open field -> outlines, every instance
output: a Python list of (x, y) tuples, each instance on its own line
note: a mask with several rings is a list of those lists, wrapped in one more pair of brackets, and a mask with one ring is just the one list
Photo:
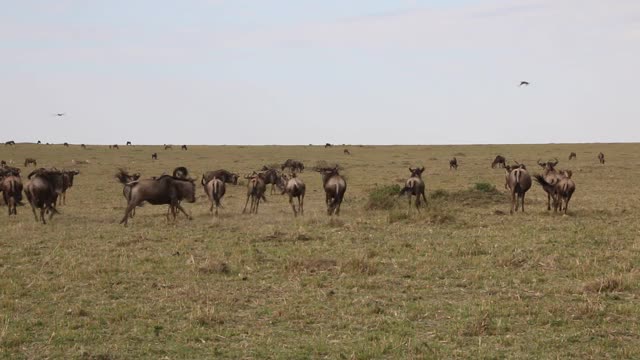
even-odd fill
[[(350, 146), (351, 156), (343, 155), (343, 147), (271, 146), (190, 146), (188, 151), (162, 150), (161, 146), (134, 146), (111, 150), (104, 146), (72, 147), (18, 144), (14, 147), (0, 146), (0, 158), (22, 163), (25, 157), (36, 157), (39, 166), (72, 167), (71, 159), (91, 161), (81, 167), (60, 214), (45, 226), (35, 221), (28, 206), (19, 208), (17, 217), (8, 218), (5, 206), (0, 214), (0, 353), (3, 358), (158, 359), (247, 358), (640, 358), (640, 174), (640, 144), (436, 146)], [(209, 204), (199, 184), (196, 204), (183, 204), (195, 219), (166, 222), (167, 206), (143, 206), (126, 229), (118, 224), (125, 210), (122, 186), (112, 177), (119, 166), (150, 177), (183, 165), (198, 177), (206, 170), (225, 168), (242, 174), (289, 158), (302, 160), (308, 168), (300, 177), (308, 184), (304, 217), (294, 218), (285, 196), (268, 194), (257, 215), (240, 215), (245, 198), (245, 187), (228, 185), (220, 217), (214, 220), (208, 211)], [(546, 212), (546, 196), (536, 183), (527, 195), (526, 212), (509, 216), (510, 199), (504, 189), (504, 170), (488, 167), (497, 153), (527, 164), (530, 173), (539, 172), (535, 160), (559, 157), (559, 168), (573, 169), (577, 189), (569, 206), (569, 217)], [(403, 184), (412, 165), (424, 165), (429, 206), (420, 213), (409, 209), (404, 198), (390, 210), (367, 210), (368, 194), (375, 185)], [(343, 165), (348, 187), (340, 218), (327, 218), (320, 175), (309, 170), (319, 160)], [(498, 191), (472, 190), (476, 183), (493, 183)], [(448, 160), (455, 155), (460, 163), (459, 171), (448, 171)], [(602, 167), (595, 156), (602, 150), (608, 162)], [(577, 160), (566, 161), (571, 150), (577, 152)], [(159, 161), (149, 160), (152, 152), (158, 152)]]

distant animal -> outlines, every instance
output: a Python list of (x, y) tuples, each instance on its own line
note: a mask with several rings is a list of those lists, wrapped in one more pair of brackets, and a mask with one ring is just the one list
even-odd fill
[(62, 144), (66, 147), (69, 147), (69, 144), (66, 142), (65, 142)]
[(1, 160), (0, 163), (0, 167), (5, 167), (7, 164), (8, 163), (4, 160)]
[(282, 172), (283, 171), (288, 168), (290, 171), (294, 172), (296, 171), (303, 172), (304, 168), (304, 164), (300, 161), (291, 159), (287, 159), (283, 164), (281, 167)]
[[(43, 224), (47, 224), (44, 217), (45, 213), (49, 213), (49, 220), (51, 220), (54, 214), (59, 214), (55, 207), (58, 195), (61, 190), (63, 182), (63, 173), (56, 169), (47, 169), (41, 168), (33, 171), (27, 176), (29, 180), (24, 187), (24, 192), (32, 209), (36, 221), (42, 221)], [(36, 213), (36, 208), (40, 210), (40, 218)]]
[(164, 146), (164, 150), (171, 149), (172, 149), (172, 145), (165, 144)]
[(9, 216), (13, 215), (17, 215), (17, 205), (21, 203), (23, 187), (21, 179), (19, 175), (10, 174), (5, 176), (0, 176), (0, 190), (3, 195), (3, 199), (5, 203), (8, 207), (8, 212)]
[(81, 144), (81, 148), (84, 149), (86, 149), (87, 148), (85, 144)]
[(126, 146), (131, 146), (132, 145), (131, 141), (127, 141), (126, 144)]
[(247, 192), (247, 198), (242, 213), (245, 213), (249, 200), (251, 203), (249, 213), (257, 214), (260, 200), (264, 200), (266, 203), (266, 199), (264, 195), (266, 187), (265, 182), (263, 178), (263, 174), (254, 172), (254, 173), (250, 175), (245, 177), (245, 179), (248, 179)]
[(109, 148), (118, 149), (119, 151), (119, 146), (117, 144), (113, 144), (115, 145), (111, 145), (113, 146)]
[[(296, 177), (296, 173), (292, 173), (291, 178), (283, 174), (278, 180), (278, 187), (281, 191), (281, 194), (287, 194), (289, 198), (289, 202), (293, 211), (295, 217), (299, 214), (304, 215), (304, 199), (306, 190), (306, 186), (302, 180)], [(298, 208), (297, 210), (293, 200), (294, 196), (298, 201)]]
[(11, 146), (15, 145), (15, 141), (11, 140), (6, 142), (5, 141), (5, 146)]
[(325, 146), (325, 148), (332, 147), (333, 145), (329, 143), (326, 143)]
[(173, 177), (179, 178), (182, 179), (187, 179), (189, 173), (186, 167), (180, 166), (181, 167), (176, 167), (173, 172)]
[(343, 152), (345, 155), (351, 155), (350, 151), (348, 149), (344, 149)]
[(181, 150), (187, 150), (187, 145), (182, 145), (181, 148)]
[(519, 85), (520, 87), (523, 86), (529, 86), (530, 84), (529, 82), (525, 81), (521, 81)]
[(37, 144), (41, 144), (41, 141), (39, 140), (38, 139)]
[(605, 157), (603, 153), (601, 151), (598, 155), (599, 162), (604, 165), (605, 163)]
[(62, 186), (58, 194), (59, 204), (63, 204), (66, 205), (66, 194), (67, 190), (73, 186), (74, 180), (75, 175), (81, 174), (78, 170), (64, 170), (63, 168), (62, 173), (63, 177)]
[(404, 188), (400, 191), (400, 195), (408, 194), (409, 200), (409, 207), (411, 204), (412, 196), (416, 196), (415, 205), (418, 210), (420, 210), (421, 203), (421, 199), (425, 200), (424, 201), (425, 205), (427, 205), (427, 200), (425, 194), (425, 184), (421, 177), (421, 176), (425, 169), (424, 167), (420, 168), (409, 168), (410, 176), (405, 183)]
[(347, 187), (346, 181), (339, 173), (338, 166), (333, 167), (319, 168), (317, 170), (322, 176), (323, 187), (325, 192), (325, 200), (327, 207), (327, 212), (329, 216), (335, 215), (339, 215), (340, 211), (340, 207), (344, 197)]
[(189, 219), (193, 219), (186, 212), (180, 203), (183, 199), (191, 203), (196, 202), (195, 191), (195, 184), (193, 179), (182, 179), (167, 175), (163, 175), (156, 179), (137, 180), (130, 182), (124, 184), (125, 188), (130, 187), (127, 198), (128, 203), (123, 217), (120, 223), (127, 227), (130, 215), (136, 207), (141, 205), (145, 201), (153, 205), (160, 205), (165, 204), (169, 205), (169, 210), (175, 221), (176, 217), (176, 211), (179, 210)]
[(72, 164), (77, 165), (85, 165), (90, 163), (90, 161), (88, 160), (78, 160), (72, 159)]
[(37, 166), (37, 162), (36, 159), (32, 158), (26, 158), (24, 162), (24, 166), (26, 167), (30, 164), (34, 164), (32, 165)]
[(219, 178), (224, 182), (230, 184), (237, 185), (238, 183), (239, 175), (231, 172), (224, 169), (218, 169), (220, 170), (208, 171), (203, 174), (203, 187), (207, 183), (214, 178)]
[(569, 156), (569, 160), (576, 159), (577, 157), (577, 156), (575, 152), (571, 152)]
[(458, 166), (458, 162), (456, 157), (452, 157), (454, 158), (449, 161), (450, 169), (457, 170)]
[(513, 168), (508, 167), (505, 169), (507, 178), (507, 187), (511, 192), (512, 200), (510, 212), (512, 214), (518, 211), (518, 206), (519, 204), (523, 213), (524, 211), (524, 206), (525, 194), (531, 187), (532, 182), (531, 177), (527, 171), (527, 170), (521, 167)]
[(61, 117), (65, 115), (65, 113), (57, 113), (53, 115), (60, 117)]
[(500, 155), (497, 155), (493, 161), (491, 165), (492, 168), (495, 168), (496, 166), (504, 168), (506, 165), (506, 158)]
[(157, 160), (158, 158), (157, 153), (154, 152), (151, 156), (152, 160)]
[[(207, 195), (211, 203), (210, 212), (213, 213), (213, 208), (215, 204), (215, 216), (218, 216), (218, 210), (221, 206), (221, 200), (225, 194), (226, 190), (225, 183), (222, 179), (215, 177), (205, 184), (204, 185), (205, 192)], [(204, 181), (204, 175), (203, 177), (203, 183)]]

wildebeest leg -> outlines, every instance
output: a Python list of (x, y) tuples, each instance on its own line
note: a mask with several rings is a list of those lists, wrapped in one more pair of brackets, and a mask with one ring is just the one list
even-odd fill
[(44, 214), (45, 215), (46, 206), (43, 206), (40, 210), (40, 219), (44, 225), (45, 224), (46, 224), (45, 218)]
[(521, 196), (521, 210), (524, 214), (525, 210), (524, 207), (525, 197), (526, 193), (522, 193)]
[(304, 215), (304, 209), (303, 211), (304, 201), (304, 195), (302, 195), (298, 197), (299, 209), (299, 213), (302, 215)]
[(339, 194), (337, 198), (336, 197), (336, 202), (334, 206), (335, 211), (334, 211), (336, 215), (340, 216), (340, 209), (344, 196), (344, 192), (343, 194)]
[(551, 210), (551, 193), (548, 193), (548, 211)]
[(294, 213), (294, 217), (298, 215), (297, 214), (296, 208), (293, 201), (293, 196), (291, 195), (289, 195), (289, 202), (291, 206)]
[(188, 214), (186, 212), (182, 206), (181, 207), (180, 203), (179, 203), (175, 205), (174, 210), (174, 220), (176, 215), (175, 212), (175, 208), (176, 208), (182, 212), (189, 220), (192, 220), (192, 217)]
[(242, 212), (244, 214), (246, 211), (247, 204), (249, 203), (250, 197), (252, 201), (251, 204), (250, 212), (253, 206), (253, 200), (251, 194), (247, 194), (247, 198), (245, 204), (245, 205)]
[(570, 195), (566, 197), (565, 202), (564, 208), (564, 212), (565, 216), (567, 214), (568, 206), (569, 200), (570, 202), (571, 195)]
[(36, 213), (36, 209), (34, 205), (31, 200), (32, 199), (29, 199), (29, 203), (32, 209), (33, 214), (36, 221), (37, 223), (39, 220), (39, 219)]
[(421, 195), (424, 201), (425, 206), (429, 205), (428, 204), (428, 200), (427, 202), (426, 196), (423, 190), (421, 193)]
[(514, 208), (518, 209), (517, 208), (517, 205), (516, 200), (517, 202), (516, 196), (516, 192), (514, 191), (511, 192), (512, 198), (511, 205), (510, 214), (513, 214), (514, 212)]
[(139, 205), (139, 202), (137, 203), (132, 202), (128, 204), (126, 210), (125, 209), (125, 214), (123, 218), (120, 222), (120, 224), (124, 224), (124, 226), (127, 226), (128, 224), (128, 219), (130, 218), (130, 214), (135, 208), (135, 207)]

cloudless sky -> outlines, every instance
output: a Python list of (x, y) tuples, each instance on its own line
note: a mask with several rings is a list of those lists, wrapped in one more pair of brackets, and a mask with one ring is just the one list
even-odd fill
[[(93, 1), (89, 0), (0, 0), (0, 105), (2, 109), (1, 139), (5, 140), (101, 144), (122, 143), (128, 140), (138, 144), (325, 144), (431, 144), (593, 142), (640, 141), (638, 85), (640, 78), (640, 0), (559, 0), (198, 0), (182, 1), (132, 0)], [(519, 81), (528, 80), (532, 86), (518, 87)], [(52, 115), (58, 112), (68, 113), (61, 118)]]

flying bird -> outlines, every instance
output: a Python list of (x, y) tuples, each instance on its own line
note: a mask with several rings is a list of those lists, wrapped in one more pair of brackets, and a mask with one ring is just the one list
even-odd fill
[(54, 116), (56, 116), (60, 117), (65, 115), (65, 113), (55, 113)]
[(529, 86), (530, 84), (529, 82), (525, 81), (521, 81), (519, 86), (521, 87), (522, 86)]

